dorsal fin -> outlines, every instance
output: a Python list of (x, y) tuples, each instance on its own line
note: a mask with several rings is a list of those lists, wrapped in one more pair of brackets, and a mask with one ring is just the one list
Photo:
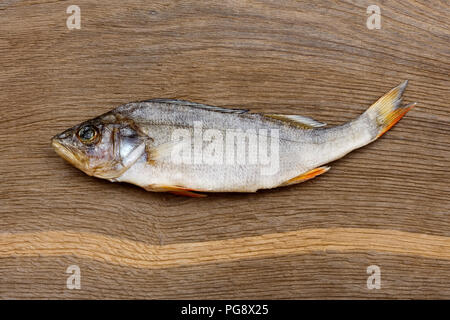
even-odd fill
[(183, 100), (171, 99), (153, 99), (149, 100), (141, 101), (143, 102), (149, 102), (164, 103), (180, 105), (190, 107), (196, 108), (213, 111), (227, 113), (245, 113), (249, 111), (250, 110), (244, 109), (235, 109), (225, 108), (208, 105), (192, 102)]
[(308, 129), (317, 128), (325, 126), (327, 124), (316, 120), (309, 117), (297, 115), (272, 114), (265, 114), (265, 116), (293, 124), (302, 128)]

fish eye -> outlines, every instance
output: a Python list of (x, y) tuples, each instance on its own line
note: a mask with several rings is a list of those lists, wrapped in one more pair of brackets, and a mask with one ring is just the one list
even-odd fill
[(86, 144), (93, 143), (96, 138), (97, 138), (98, 134), (98, 132), (96, 128), (90, 125), (87, 125), (82, 127), (78, 130), (77, 135), (79, 137), (80, 141)]

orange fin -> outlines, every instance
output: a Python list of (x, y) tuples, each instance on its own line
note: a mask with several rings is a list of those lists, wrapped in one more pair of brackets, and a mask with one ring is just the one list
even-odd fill
[(411, 108), (415, 106), (416, 103), (412, 103), (392, 111), (389, 114), (385, 119), (385, 125), (378, 134), (377, 138), (381, 136), (385, 133), (397, 123)]
[(174, 194), (183, 196), (199, 198), (203, 197), (207, 197), (207, 195), (205, 194), (194, 192), (195, 190), (177, 186), (154, 185), (153, 185), (148, 185), (150, 186), (145, 187), (145, 190), (155, 192), (168, 192)]
[(203, 198), (208, 196), (205, 194), (190, 191), (187, 189), (178, 189), (180, 190), (171, 191), (167, 191), (173, 194), (183, 196), (197, 198)]
[(406, 105), (402, 105), (402, 96), (409, 81), (404, 81), (403, 83), (391, 90), (375, 102), (365, 113), (375, 124), (378, 130), (377, 134), (375, 138), (379, 138), (397, 123), (410, 109), (416, 105), (416, 103), (411, 103)]
[(319, 167), (311, 170), (307, 172), (293, 178), (284, 182), (279, 186), (286, 186), (299, 183), (315, 178), (315, 177), (324, 173), (328, 171), (330, 168), (329, 166), (325, 166), (323, 167)]

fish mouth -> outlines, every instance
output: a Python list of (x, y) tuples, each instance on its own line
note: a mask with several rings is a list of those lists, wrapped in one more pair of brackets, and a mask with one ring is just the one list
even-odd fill
[(57, 138), (52, 138), (51, 142), (52, 146), (57, 154), (62, 158), (77, 168), (89, 175), (92, 173), (88, 169), (88, 161), (87, 157), (82, 154), (77, 150), (60, 142)]

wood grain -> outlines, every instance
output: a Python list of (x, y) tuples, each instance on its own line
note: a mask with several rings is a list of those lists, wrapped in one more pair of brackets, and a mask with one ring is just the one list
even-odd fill
[[(150, 1), (108, 1), (108, 5), (90, 1), (7, 1), (0, 2), (0, 95), (1, 101), (0, 156), (0, 298), (415, 298), (450, 298), (450, 272), (448, 243), (450, 238), (449, 136), (450, 10), (447, 1), (381, 1), (381, 30), (366, 29), (368, 1)], [(253, 194), (216, 194), (204, 199), (187, 199), (171, 195), (150, 193), (133, 186), (94, 179), (63, 162), (50, 148), (49, 138), (68, 127), (130, 101), (162, 97), (183, 99), (227, 107), (246, 107), (254, 111), (307, 115), (335, 126), (356, 117), (380, 96), (406, 78), (410, 80), (404, 102), (418, 101), (418, 106), (378, 141), (331, 164), (329, 173), (301, 185)], [(132, 245), (121, 252), (144, 265), (118, 263), (99, 257), (120, 242), (154, 249), (140, 256)], [(65, 269), (73, 263), (81, 266), (82, 290), (67, 290)], [(382, 274), (382, 289), (368, 291), (366, 267), (378, 264)], [(68, 30), (66, 7), (74, 3), (81, 7), (81, 30)], [(163, 255), (191, 246), (196, 248), (188, 263), (180, 256)], [(218, 258), (224, 248), (238, 254), (235, 259)], [(159, 268), (149, 268), (149, 261), (158, 261)], [(266, 238), (268, 249), (258, 243)], [(341, 244), (353, 244), (351, 251)], [(211, 260), (195, 263), (205, 256)], [(273, 240), (280, 235), (286, 242)], [(85, 245), (95, 238), (94, 246)], [(113, 251), (120, 255), (120, 245)], [(48, 245), (49, 251), (38, 251)]]

